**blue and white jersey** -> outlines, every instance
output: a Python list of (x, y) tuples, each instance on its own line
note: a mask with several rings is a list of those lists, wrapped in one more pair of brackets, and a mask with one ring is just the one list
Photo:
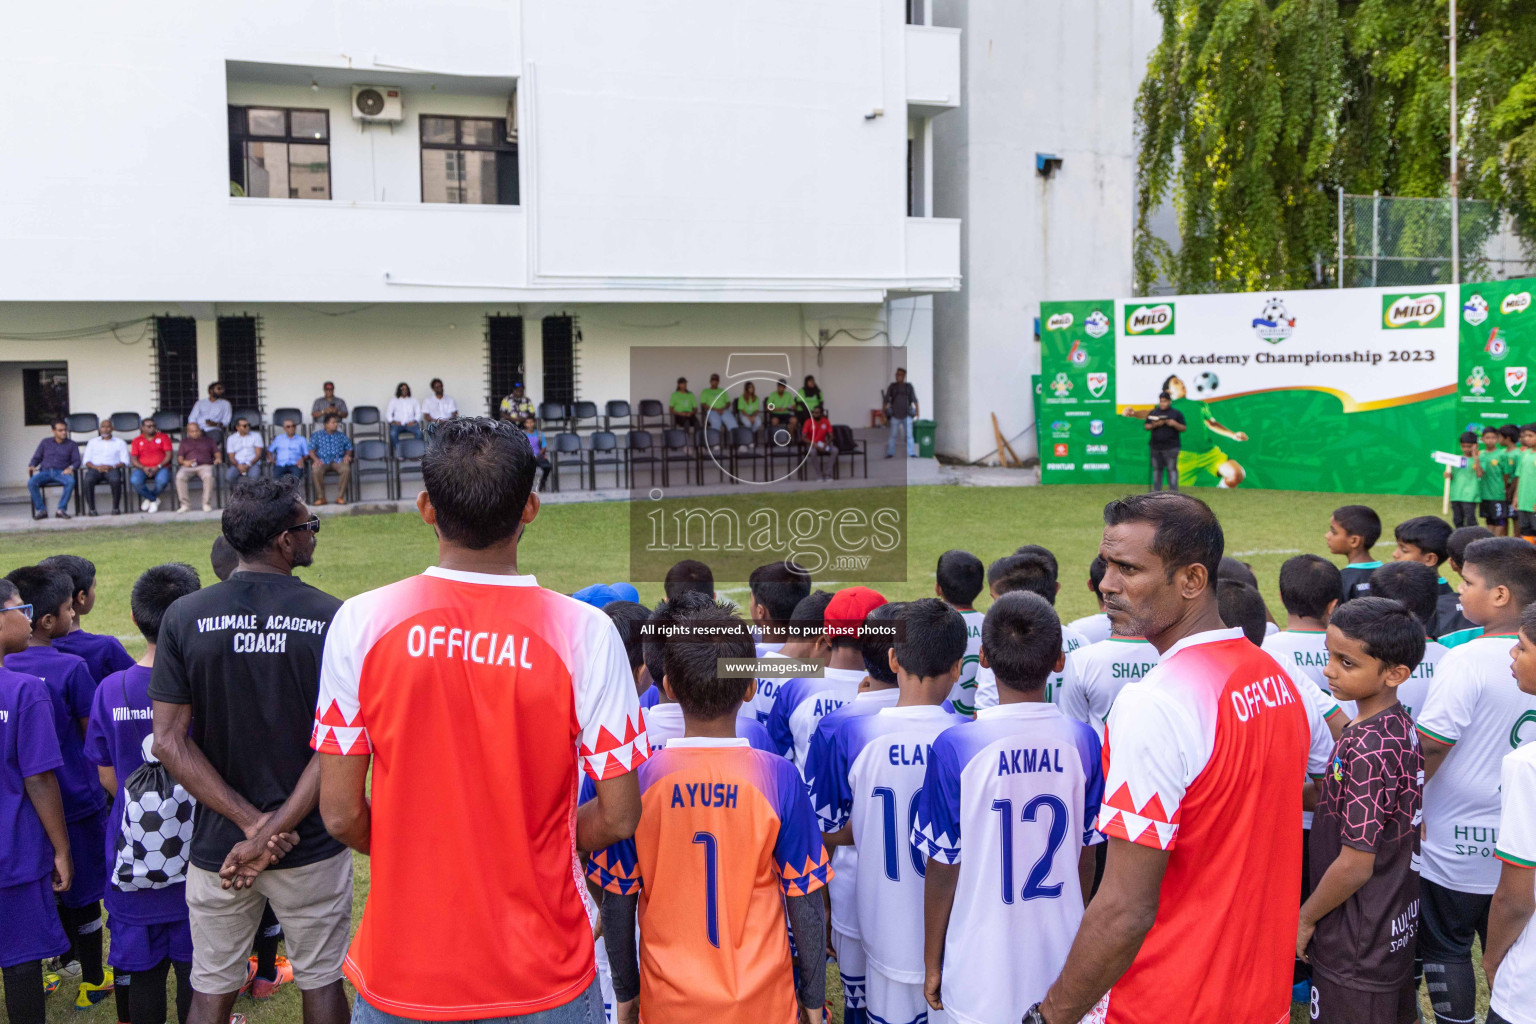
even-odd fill
[(768, 730), (778, 752), (797, 765), (804, 777), (811, 738), (822, 718), (853, 700), (865, 675), (862, 670), (827, 668), (822, 678), (799, 678), (788, 680), (777, 692), (767, 724)]
[[(645, 719), (648, 735), (653, 749), (661, 749), (670, 741), (683, 736), (685, 731), (684, 717), (680, 705), (670, 702), (656, 705), (646, 712)], [(765, 728), (752, 717), (740, 716), (736, 719), (736, 737), (747, 741), (752, 748), (771, 753), (777, 752)]]
[[(778, 692), (789, 679), (783, 678), (769, 678), (761, 677), (756, 680), (756, 687), (753, 698), (745, 706), (755, 717), (758, 722), (766, 726)], [(784, 656), (776, 651), (758, 654), (759, 660), (784, 659)]]
[(840, 723), (831, 737), (831, 751), (825, 771), (818, 764), (811, 796), (824, 833), (835, 831), (850, 823), (858, 856), (855, 902), (859, 933), (869, 966), (893, 981), (911, 984), (923, 981), (923, 908), (926, 861), (910, 841), (914, 813), (937, 736), (961, 722), (946, 706), (925, 705), (886, 708), (873, 715), (852, 717)]
[(981, 635), (984, 613), (973, 610), (959, 612), (965, 621), (967, 632), (967, 646), (961, 662), (961, 671), (949, 699), (951, 708), (957, 714), (972, 718), (975, 713), (975, 696), (981, 644)]
[(1089, 725), (1070, 720), (1050, 703), (1018, 703), (980, 710), (975, 722), (958, 725), (935, 738), (924, 785), (915, 804), (911, 840), (919, 855), (961, 868), (947, 932), (942, 977), (943, 1003), (953, 1024), (988, 1024), (1021, 1019), (1028, 1007), (1043, 997), (1062, 969), (1085, 909), (1078, 868), (1083, 848), (1104, 841), (1095, 828), (1104, 787), (1100, 741)]
[[(978, 709), (997, 706), (999, 702), (997, 684), (993, 671), (987, 667), (978, 671), (976, 679), (975, 705)], [(1046, 679), (1046, 700), (1058, 705), (1063, 691), (1071, 685), (1072, 663), (1070, 657), (1061, 672), (1052, 672)], [(1071, 626), (1062, 625), (1062, 652), (1069, 655), (1074, 651), (1089, 645), (1087, 639)]]
[[(883, 709), (894, 707), (899, 699), (899, 688), (892, 688), (859, 692), (852, 701), (821, 719), (811, 740), (804, 774), (809, 788), (813, 794), (817, 789), (816, 776), (831, 771), (832, 745), (834, 735), (843, 722), (851, 718), (872, 715)], [(841, 934), (856, 940), (860, 938), (855, 902), (858, 853), (854, 846), (839, 846), (832, 851), (831, 860), (833, 875), (828, 887), (831, 906), (831, 928)]]

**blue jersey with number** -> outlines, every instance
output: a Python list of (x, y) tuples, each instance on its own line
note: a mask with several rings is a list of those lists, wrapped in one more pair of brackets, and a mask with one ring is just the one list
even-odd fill
[(1061, 970), (1085, 909), (1077, 867), (1084, 847), (1104, 841), (1095, 828), (1104, 786), (1100, 741), (1090, 726), (1067, 718), (1052, 704), (1022, 703), (981, 709), (976, 720), (945, 731), (935, 739), (922, 790), (914, 805), (911, 840), (921, 856), (961, 868), (946, 937), (942, 981), (943, 1000), (952, 1023), (1020, 1020), (1030, 1005), (1042, 998)]

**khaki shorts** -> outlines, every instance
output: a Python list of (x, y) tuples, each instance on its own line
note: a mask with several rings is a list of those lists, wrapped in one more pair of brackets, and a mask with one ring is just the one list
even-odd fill
[(194, 990), (211, 995), (236, 993), (247, 980), (248, 960), (265, 904), (269, 902), (283, 929), (287, 953), (298, 989), (305, 991), (326, 987), (342, 978), (342, 966), (350, 938), (353, 889), (352, 854), (347, 851), (326, 860), (296, 868), (273, 868), (262, 872), (251, 889), (223, 890), (218, 874), (190, 865), (187, 875), (186, 892), (194, 949), (191, 983)]

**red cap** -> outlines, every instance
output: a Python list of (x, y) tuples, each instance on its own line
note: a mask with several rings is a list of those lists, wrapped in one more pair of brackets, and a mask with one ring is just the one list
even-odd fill
[(860, 586), (855, 586), (838, 591), (833, 595), (826, 608), (824, 616), (827, 635), (831, 637), (847, 636), (857, 636), (858, 630), (870, 612), (888, 602), (886, 598), (871, 588)]

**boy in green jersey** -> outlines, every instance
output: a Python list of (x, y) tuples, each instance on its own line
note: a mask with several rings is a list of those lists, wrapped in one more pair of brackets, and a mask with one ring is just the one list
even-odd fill
[(1536, 537), (1536, 424), (1528, 424), (1520, 428), (1521, 447), (1517, 451), (1515, 470), (1518, 480), (1515, 498), (1518, 535), (1524, 537)]
[(1464, 462), (1460, 467), (1445, 467), (1444, 475), (1449, 482), (1449, 494), (1453, 517), (1453, 526), (1458, 527), (1476, 525), (1477, 504), (1481, 497), (1482, 481), (1485, 474), (1485, 467), (1477, 452), (1477, 436), (1470, 432), (1464, 432), (1459, 439)]
[[(1479, 477), (1479, 496), (1482, 517), (1490, 529), (1497, 535), (1505, 535), (1507, 528), (1508, 510), (1507, 497), (1509, 472), (1511, 461), (1501, 443), (1501, 436), (1497, 428), (1489, 426), (1482, 430), (1483, 450), (1476, 456), (1482, 472)], [(1473, 525), (1469, 523), (1456, 525)]]

